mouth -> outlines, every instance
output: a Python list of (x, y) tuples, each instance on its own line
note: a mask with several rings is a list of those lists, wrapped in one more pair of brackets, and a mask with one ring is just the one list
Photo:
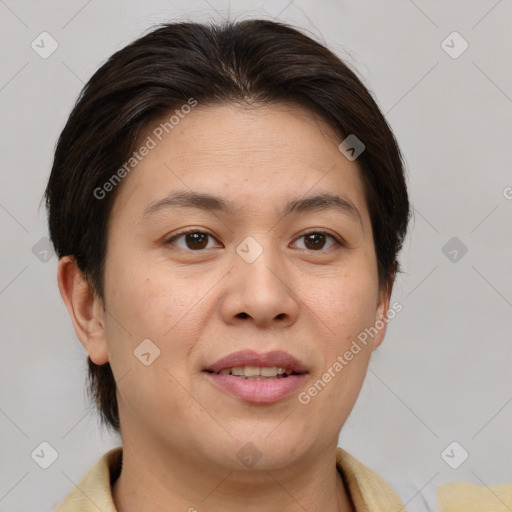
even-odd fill
[(305, 365), (296, 358), (283, 351), (274, 351), (262, 354), (249, 350), (245, 350), (228, 355), (202, 371), (213, 385), (215, 389), (246, 402), (265, 404), (275, 403), (297, 392), (304, 383), (309, 372)]
[(305, 364), (295, 357), (284, 351), (276, 350), (264, 353), (259, 353), (252, 350), (244, 350), (232, 353), (218, 360), (203, 370), (211, 373), (250, 377), (267, 377), (274, 378), (285, 375), (306, 373), (308, 369)]
[(274, 366), (269, 367), (267, 366), (262, 367), (250, 366), (246, 366), (244, 367), (239, 367), (225, 368), (218, 372), (214, 372), (210, 370), (206, 370), (207, 373), (213, 373), (217, 375), (231, 375), (246, 380), (262, 380), (283, 379), (293, 375), (299, 375), (304, 372), (297, 372), (291, 369)]

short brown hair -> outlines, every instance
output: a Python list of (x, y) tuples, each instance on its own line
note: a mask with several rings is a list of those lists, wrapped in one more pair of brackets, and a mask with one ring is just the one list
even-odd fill
[[(399, 270), (397, 256), (402, 246), (410, 216), (410, 211), (401, 153), (389, 126), (370, 93), (354, 73), (329, 49), (291, 26), (266, 20), (245, 21), (204, 24), (185, 22), (163, 24), (112, 55), (95, 73), (84, 87), (58, 140), (53, 165), (45, 193), (50, 235), (58, 257), (73, 255), (79, 268), (97, 297), (104, 299), (104, 267), (107, 242), (107, 223), (119, 186), (100, 201), (94, 192), (111, 178), (137, 147), (142, 136), (155, 121), (193, 98), (202, 105), (257, 102), (266, 104), (291, 103), (319, 114), (341, 138), (356, 136), (366, 147), (357, 160), (362, 171), (378, 266), (379, 283), (391, 289), (395, 273)], [(99, 410), (103, 423), (120, 433), (115, 380), (109, 363), (99, 366), (88, 358), (89, 390)]]

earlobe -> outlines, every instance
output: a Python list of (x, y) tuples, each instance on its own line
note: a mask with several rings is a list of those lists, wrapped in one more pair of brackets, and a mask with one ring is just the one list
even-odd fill
[(74, 257), (70, 256), (65, 256), (60, 259), (58, 266), (58, 284), (61, 295), (69, 314), (78, 338), (95, 364), (102, 365), (109, 361), (104, 320), (104, 310), (99, 300), (93, 293), (78, 266)]

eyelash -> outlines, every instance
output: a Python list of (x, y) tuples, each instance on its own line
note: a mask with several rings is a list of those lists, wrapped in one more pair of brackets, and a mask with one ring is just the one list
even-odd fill
[[(212, 238), (216, 238), (209, 233), (202, 231), (198, 229), (187, 229), (189, 230), (182, 231), (175, 234), (170, 238), (166, 240), (165, 245), (172, 245), (172, 242), (179, 238), (188, 234), (197, 233), (206, 235)], [(330, 238), (335, 242), (337, 246), (345, 246), (344, 242), (333, 235), (329, 232), (322, 230), (311, 230), (300, 235), (296, 240), (298, 240), (308, 235), (313, 234), (320, 234), (325, 235)], [(207, 249), (201, 249), (195, 250), (178, 248), (190, 252), (203, 252)], [(316, 251), (314, 250), (308, 250), (308, 252), (325, 252), (330, 249), (325, 250), (321, 249)]]

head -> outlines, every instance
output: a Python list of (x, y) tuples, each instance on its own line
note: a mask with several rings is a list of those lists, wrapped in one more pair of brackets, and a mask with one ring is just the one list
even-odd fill
[[(118, 432), (147, 433), (170, 447), (178, 435), (183, 447), (199, 459), (206, 454), (217, 460), (228, 460), (244, 442), (252, 442), (272, 459), (294, 450), (299, 439), (305, 452), (313, 448), (321, 431), (336, 436), (358, 397), (371, 353), (383, 340), (392, 287), (410, 215), (402, 158), (393, 134), (368, 90), (351, 70), (329, 50), (292, 27), (271, 21), (253, 20), (216, 26), (187, 23), (164, 24), (113, 55), (87, 82), (59, 138), (46, 195), (51, 240), (59, 257), (59, 286), (79, 338), (88, 353), (90, 391), (105, 424)], [(300, 386), (281, 400), (265, 403), (231, 394), (210, 379), (217, 359), (246, 348), (261, 353), (273, 350), (286, 351), (304, 363)], [(353, 342), (379, 321), (381, 326), (355, 348)], [(342, 143), (350, 136), (357, 158)], [(339, 363), (348, 350), (353, 356)]]

